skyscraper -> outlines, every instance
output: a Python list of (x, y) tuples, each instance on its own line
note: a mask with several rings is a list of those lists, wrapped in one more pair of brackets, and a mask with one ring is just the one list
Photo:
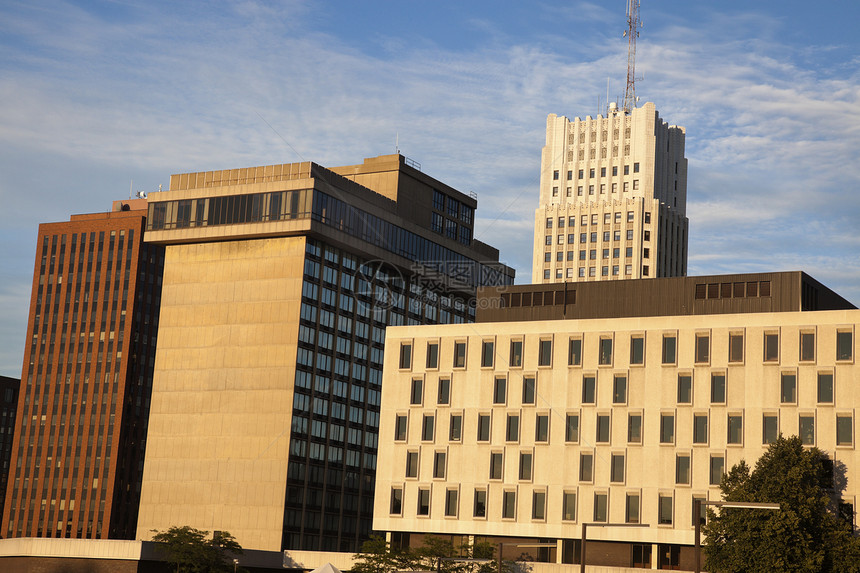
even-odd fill
[(8, 480), (16, 417), (18, 396), (20, 387), (20, 380), (0, 375), (0, 524), (2, 524), (3, 508), (5, 500), (6, 488)]
[(688, 223), (686, 216), (687, 161), (684, 155), (685, 131), (683, 127), (671, 126), (661, 119), (653, 103), (647, 103), (628, 114), (611, 105), (606, 116), (570, 119), (552, 114), (548, 115), (546, 142), (541, 158), (540, 202), (536, 211), (532, 277), (535, 283), (607, 280), (685, 276), (687, 264)]
[(134, 538), (149, 398), (156, 339), (163, 247), (143, 244), (146, 200), (115, 202), (113, 212), (71, 216), (71, 221), (42, 224), (39, 229), (15, 437), (4, 511), (4, 537)]
[(513, 283), (513, 271), (498, 263), (498, 251), (472, 238), (476, 200), (428, 176), (403, 156), (368, 158), (363, 164), (329, 169), (309, 162), (171, 176), (170, 191), (150, 194), (146, 242), (165, 247), (164, 282), (138, 533), (139, 539), (176, 524), (231, 532), (246, 549), (304, 549), (352, 551), (370, 534), (378, 440), (385, 326), (472, 322), (474, 315), (473, 299), (476, 285)]

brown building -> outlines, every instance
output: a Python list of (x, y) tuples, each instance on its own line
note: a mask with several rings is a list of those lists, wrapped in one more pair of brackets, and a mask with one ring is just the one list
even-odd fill
[(16, 417), (20, 422), (15, 433), (2, 524), (3, 537), (133, 538), (135, 532), (152, 375), (163, 262), (163, 247), (142, 243), (146, 214), (145, 199), (115, 203), (113, 212), (72, 216), (70, 221), (42, 224), (39, 228), (19, 404)]
[(0, 375), (0, 523), (4, 523), (2, 519), (5, 494), (9, 473), (12, 445), (15, 425), (18, 396), (20, 385), (20, 380)]

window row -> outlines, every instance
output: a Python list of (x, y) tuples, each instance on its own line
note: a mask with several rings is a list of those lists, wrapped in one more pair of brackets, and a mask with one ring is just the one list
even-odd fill
[[(595, 212), (594, 214), (583, 214), (579, 216), (579, 226), (597, 225), (600, 224), (601, 216)], [(568, 228), (576, 226), (577, 220), (577, 216), (559, 216), (557, 219), (556, 228), (563, 229), (567, 225)], [(612, 213), (607, 212), (602, 215), (602, 224), (618, 223), (622, 222), (623, 212), (617, 212)], [(552, 229), (556, 218), (547, 216), (545, 228)], [(635, 211), (626, 211), (626, 222), (633, 222), (635, 219)], [(650, 224), (651, 216), (651, 212), (645, 212), (645, 222)]]

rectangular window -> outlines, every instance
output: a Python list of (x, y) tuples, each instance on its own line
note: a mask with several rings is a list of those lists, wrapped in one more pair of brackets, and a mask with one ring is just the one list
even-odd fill
[(781, 403), (791, 404), (796, 403), (797, 398), (796, 383), (796, 374), (792, 373), (781, 373), (780, 392), (780, 399)]
[(676, 470), (675, 483), (681, 485), (690, 485), (691, 475), (691, 459), (689, 455), (683, 454), (678, 454), (676, 457)]
[(567, 414), (565, 428), (565, 441), (574, 443), (579, 442), (579, 414)]
[(627, 493), (626, 496), (625, 523), (640, 523), (640, 495), (637, 493)]
[(604, 415), (598, 415), (596, 419), (596, 443), (610, 443), (610, 416), (606, 414)]
[(417, 478), (418, 474), (418, 452), (412, 451), (407, 452), (406, 463), (406, 469), (405, 474), (407, 478)]
[(521, 452), (519, 462), (519, 479), (527, 481), (532, 479), (532, 463), (533, 459), (531, 453)]
[(400, 352), (399, 369), (410, 369), (411, 367), (412, 345), (409, 343), (402, 342), (400, 348)]
[(711, 378), (711, 403), (718, 404), (724, 404), (726, 401), (726, 379), (725, 374), (712, 373)]
[(667, 444), (674, 443), (674, 414), (661, 414), (660, 419), (660, 443)]
[(503, 504), (502, 519), (516, 519), (516, 491), (505, 491), (503, 494)]
[(407, 438), (407, 420), (408, 420), (406, 415), (396, 415), (395, 432), (395, 441), (405, 441)]
[(421, 405), (423, 401), (423, 379), (413, 379), (411, 386), (410, 405)]
[(390, 514), (394, 515), (398, 515), (402, 514), (403, 489), (399, 487), (392, 487), (391, 491), (390, 504)]
[(729, 334), (729, 362), (743, 362), (744, 358), (744, 338), (743, 334)]
[(479, 414), (478, 418), (477, 431), (477, 441), (482, 442), (489, 441), (490, 437), (490, 427), (491, 419), (489, 414)]
[(445, 452), (435, 452), (434, 459), (434, 464), (433, 477), (439, 479), (444, 479), (446, 476), (446, 459), (447, 457)]
[(536, 392), (536, 381), (534, 377), (524, 377), (523, 381), (522, 402), (524, 405), (535, 404)]
[(490, 472), (489, 479), (496, 480), (502, 479), (503, 475), (503, 454), (500, 452), (492, 452), (490, 456)]
[(611, 454), (610, 482), (617, 483), (624, 483), (625, 463), (625, 456), (622, 454)]
[(763, 417), (762, 430), (762, 444), (770, 444), (776, 442), (778, 435), (778, 417), (775, 415), (767, 415), (766, 413)]
[(674, 335), (664, 335), (663, 339), (662, 354), (662, 364), (676, 364), (676, 354), (677, 340)]
[(455, 342), (454, 346), (453, 367), (456, 368), (464, 368), (466, 364), (466, 342)]
[(729, 415), (727, 422), (727, 431), (728, 429), (727, 443), (738, 445), (743, 444), (743, 419), (741, 415)]
[(546, 493), (542, 491), (535, 491), (533, 494), (532, 520), (545, 520), (546, 503)]
[(492, 367), (494, 363), (494, 341), (483, 341), (482, 344), (481, 363), (481, 367)]
[(709, 352), (710, 348), (709, 343), (709, 334), (697, 334), (695, 340), (695, 363), (709, 363)]
[(850, 331), (838, 331), (836, 335), (836, 360), (843, 361), (852, 360), (853, 356), (853, 333)]
[(552, 339), (539, 340), (538, 365), (541, 366), (552, 366)]
[(628, 419), (628, 443), (642, 443), (642, 418), (641, 414), (629, 414)]
[(418, 500), (417, 515), (422, 516), (429, 516), (430, 506), (430, 489), (418, 489)]
[(503, 377), (497, 377), (494, 379), (493, 396), (493, 404), (506, 404), (506, 384), (507, 380)]
[(604, 493), (594, 493), (594, 503), (593, 520), (596, 522), (606, 522), (608, 513), (608, 494)]
[(434, 431), (435, 419), (434, 415), (428, 415), (424, 414), (422, 422), (422, 441), (433, 441), (434, 437)]
[(589, 453), (581, 453), (580, 458), (580, 481), (587, 482), (591, 482), (593, 479), (593, 455)]
[(815, 420), (814, 416), (807, 416), (801, 415), (799, 418), (799, 432), (803, 445), (815, 445)]
[(438, 343), (427, 343), (426, 369), (434, 369), (438, 367), (438, 350), (439, 346)]
[(709, 481), (710, 485), (719, 485), (724, 472), (725, 460), (723, 456), (712, 456), (710, 459), (710, 464)]
[(587, 404), (594, 404), (596, 396), (596, 376), (584, 376), (582, 384), (582, 403)]
[(571, 338), (569, 341), (569, 359), (568, 364), (572, 366), (580, 366), (582, 361), (582, 340), (579, 338)]
[(613, 404), (624, 404), (627, 400), (627, 377), (624, 375), (615, 375), (613, 383)]
[(458, 490), (454, 489), (446, 489), (445, 516), (450, 517), (456, 517), (458, 514)]
[(662, 525), (671, 525), (673, 521), (673, 499), (671, 495), (658, 495), (658, 523)]
[(507, 415), (506, 434), (506, 441), (511, 442), (515, 442), (519, 440), (519, 415)]
[(630, 365), (639, 365), (644, 364), (644, 356), (645, 342), (644, 337), (640, 336), (631, 336), (630, 359)]
[(599, 339), (599, 365), (612, 365), (612, 338), (604, 337)]
[(775, 333), (766, 333), (764, 336), (764, 356), (763, 358), (764, 362), (777, 362), (779, 359), (779, 335)]
[(480, 518), (486, 518), (486, 510), (487, 492), (486, 490), (476, 489), (474, 495), (473, 517)]
[(565, 521), (576, 521), (576, 492), (563, 492), (562, 507), (562, 519)]
[(692, 374), (678, 374), (677, 393), (677, 402), (680, 404), (692, 404)]
[(462, 415), (458, 414), (452, 414), (450, 418), (449, 437), (449, 441), (457, 442), (461, 440), (462, 434)]
[(851, 415), (837, 415), (836, 422), (836, 444), (839, 446), (851, 446), (853, 443), (853, 421)]
[(800, 335), (800, 361), (808, 361), (810, 362), (815, 360), (815, 334), (812, 332), (802, 332)]
[(834, 392), (833, 373), (818, 372), (817, 395), (817, 399), (818, 403), (828, 403), (832, 404), (834, 400)]
[(437, 404), (442, 405), (450, 405), (450, 379), (444, 378), (440, 378), (438, 384)]
[(693, 421), (694, 425), (693, 432), (693, 444), (708, 444), (708, 418), (707, 414), (696, 414)]
[(522, 366), (522, 350), (523, 344), (522, 340), (512, 340), (510, 347), (510, 367), (518, 368)]
[(549, 436), (549, 416), (541, 414), (536, 416), (535, 435), (535, 441), (539, 443), (548, 442)]

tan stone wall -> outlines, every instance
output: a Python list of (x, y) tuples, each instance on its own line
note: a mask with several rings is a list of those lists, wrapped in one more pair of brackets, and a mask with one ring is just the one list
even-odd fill
[(167, 246), (161, 312), (141, 505), (137, 537), (151, 539), (151, 530), (186, 524), (203, 530), (228, 530), (244, 548), (280, 550), (291, 415), (305, 239), (299, 237)]

